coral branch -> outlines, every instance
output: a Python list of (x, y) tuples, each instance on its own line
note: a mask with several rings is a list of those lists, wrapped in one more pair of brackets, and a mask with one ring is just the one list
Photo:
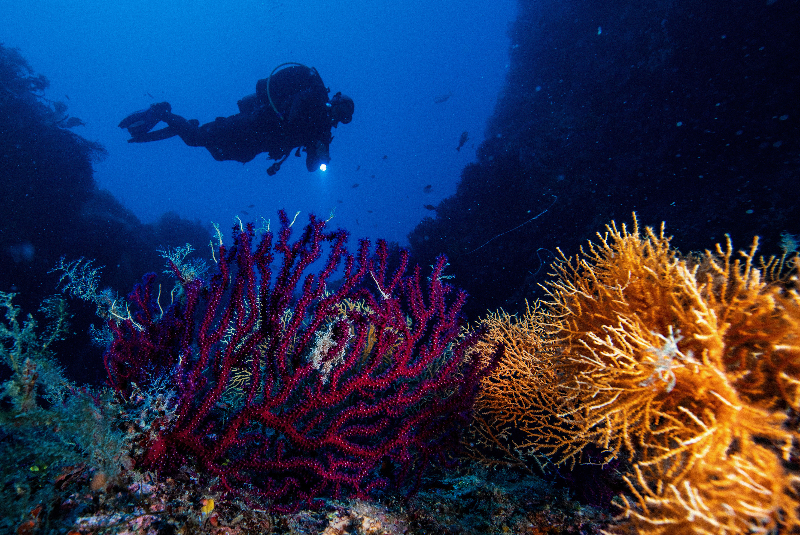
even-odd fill
[[(218, 246), (218, 271), (207, 283), (180, 277), (184, 295), (160, 315), (154, 302), (153, 277), (148, 275), (129, 297), (133, 318), (112, 324), (116, 338), (105, 356), (110, 382), (121, 395), (129, 396), (135, 384), (144, 389), (158, 377), (169, 376), (176, 389), (172, 418), (154, 434), (140, 464), (162, 471), (171, 471), (188, 462), (196, 462), (219, 479), (221, 487), (271, 499), (276, 507), (293, 508), (322, 494), (364, 496), (378, 489), (393, 487), (413, 490), (430, 462), (445, 459), (459, 441), (459, 432), (467, 425), (478, 384), (497, 362), (497, 354), (485, 360), (469, 358), (467, 351), (477, 340), (477, 335), (462, 336), (460, 310), (466, 295), (443, 282), (444, 257), (438, 260), (425, 283), (418, 267), (407, 275), (408, 253), (400, 253), (399, 268), (390, 272), (387, 245), (381, 241), (370, 257), (370, 242), (362, 241), (355, 256), (347, 252), (345, 231), (325, 232), (325, 222), (312, 217), (296, 241), (291, 241), (292, 224), (282, 211), (277, 236), (267, 232), (254, 247), (254, 227), (235, 227), (233, 247)], [(326, 247), (327, 257), (318, 273), (307, 273)]]
[(550, 301), (545, 311), (536, 308), (518, 320), (509, 316), (492, 316), (485, 321), (489, 332), (477, 349), (489, 352), (500, 342), (508, 347), (508, 356), (485, 382), (476, 407), (485, 427), (481, 436), (504, 442), (512, 435), (523, 436), (511, 448), (563, 463), (577, 463), (590, 445), (604, 448), (607, 461), (625, 455), (634, 467), (626, 479), (635, 500), (623, 499), (623, 515), (639, 533), (739, 533), (800, 528), (795, 478), (784, 465), (799, 437), (788, 421), (798, 410), (800, 375), (800, 296), (796, 274), (772, 282), (755, 266), (756, 242), (736, 259), (730, 242), (700, 256), (684, 257), (671, 247), (669, 238), (648, 228), (641, 234), (635, 220), (632, 231), (612, 225), (574, 259), (563, 257), (554, 266), (556, 280), (549, 284)]

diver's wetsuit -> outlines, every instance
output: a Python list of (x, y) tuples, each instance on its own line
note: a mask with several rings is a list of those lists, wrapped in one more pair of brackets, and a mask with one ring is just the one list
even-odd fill
[(291, 66), (278, 71), (270, 77), (258, 81), (255, 94), (249, 95), (238, 102), (240, 113), (229, 117), (219, 117), (214, 121), (201, 125), (195, 120), (191, 121), (167, 111), (161, 119), (168, 125), (172, 135), (177, 135), (189, 146), (205, 147), (217, 161), (232, 160), (245, 163), (250, 161), (262, 152), (267, 152), (271, 159), (278, 160), (286, 156), (296, 147), (305, 147), (307, 154), (306, 163), (308, 171), (315, 171), (321, 163), (329, 162), (328, 150), (331, 139), (331, 121), (328, 103), (328, 91), (316, 70), (303, 66)]

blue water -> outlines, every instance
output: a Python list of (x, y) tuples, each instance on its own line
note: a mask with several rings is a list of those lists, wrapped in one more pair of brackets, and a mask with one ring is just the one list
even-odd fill
[[(642, 225), (665, 226), (681, 251), (703, 251), (730, 236), (735, 248), (745, 248), (759, 234), (761, 255), (790, 254), (783, 236), (800, 236), (797, 178), (800, 167), (800, 0), (746, 0), (729, 6), (696, 0), (601, 1), (529, 0), (488, 2), (240, 2), (217, 9), (196, 3), (38, 2), (0, 4), (4, 50), (18, 49), (21, 57), (51, 82), (43, 93), (0, 87), (0, 176), (4, 190), (0, 200), (0, 291), (18, 292), (27, 311), (56, 289), (57, 276), (49, 272), (61, 256), (93, 258), (104, 269), (102, 282), (124, 295), (145, 272), (164, 269), (156, 249), (192, 243), (206, 260), (212, 221), (224, 231), (238, 221), (273, 220), (281, 208), (304, 224), (311, 211), (357, 237), (383, 238), (412, 246), (413, 262), (428, 267), (444, 252), (456, 284), (471, 294), (466, 309), (473, 320), (499, 307), (512, 311), (539, 297), (557, 247), (570, 256), (612, 220), (630, 223), (633, 211)], [(186, 146), (179, 138), (134, 145), (116, 124), (130, 113), (167, 100), (176, 114), (205, 123), (237, 112), (238, 99), (255, 91), (255, 83), (289, 60), (315, 67), (333, 93), (341, 91), (355, 100), (353, 123), (335, 128), (328, 171), (308, 173), (304, 159), (291, 157), (274, 178), (265, 172), (272, 163), (264, 154), (246, 164), (215, 161), (205, 149)], [(72, 128), (31, 119), (28, 106), (58, 110), (60, 101), (86, 125)], [(77, 156), (75, 134), (105, 147), (106, 158), (90, 163)], [(74, 331), (84, 337), (95, 311), (85, 310)], [(100, 352), (80, 364), (92, 371)]]
[[(164, 270), (158, 250), (191, 242), (206, 261), (212, 221), (224, 231), (238, 221), (276, 220), (277, 209), (298, 215), (299, 229), (311, 212), (358, 237), (382, 238), (407, 244), (424, 273), (442, 252), (450, 259), (444, 277), (470, 294), (464, 313), (471, 322), (500, 307), (512, 313), (543, 296), (559, 251), (571, 257), (610, 222), (631, 225), (634, 211), (641, 227), (664, 225), (685, 258), (731, 239), (733, 249), (747, 249), (758, 234), (760, 254), (793, 257), (800, 241), (800, 120), (800, 0), (744, 0), (727, 4), (696, 0), (540, 0), (273, 2), (124, 2), (30, 0), (0, 3), (0, 267), (0, 292), (13, 292), (24, 319), (57, 290), (59, 275), (52, 267), (84, 257), (103, 269), (98, 282), (124, 296), (146, 272)], [(308, 173), (304, 158), (290, 157), (275, 177), (266, 175), (271, 162), (264, 154), (246, 164), (215, 161), (205, 149), (188, 147), (179, 138), (133, 145), (117, 124), (130, 113), (167, 100), (176, 114), (205, 123), (237, 113), (237, 102), (284, 62), (299, 62), (316, 68), (333, 94), (341, 90), (356, 101), (353, 122), (335, 129), (328, 171)], [(95, 305), (69, 300), (70, 336), (54, 349), (69, 378), (96, 385), (108, 380), (100, 347), (90, 346), (90, 326), (100, 324)], [(585, 500), (611, 495), (605, 485), (584, 485), (577, 476), (565, 484)], [(788, 287), (798, 265), (775, 263), (769, 276)], [(90, 162), (95, 150), (86, 140), (104, 147), (104, 158)], [(37, 90), (39, 72), (51, 82), (44, 91)], [(161, 273), (157, 288), (166, 290), (173, 282)], [(0, 362), (0, 384), (12, 373)], [(64, 112), (85, 124), (71, 127)]]
[[(241, 1), (224, 4), (186, 1), (166, 2), (131, 2), (30, 0), (25, 2), (3, 2), (0, 11), (4, 46), (17, 47), (33, 68), (51, 81), (45, 97), (66, 102), (70, 113), (87, 123), (73, 131), (104, 146), (109, 156), (94, 166), (98, 186), (109, 191), (146, 224), (169, 210), (207, 225), (211, 220), (228, 229), (237, 214), (244, 219), (274, 218), (277, 208), (327, 216), (335, 209), (333, 225), (349, 229), (355, 237), (382, 237), (402, 243), (420, 219), (432, 213), (424, 207), (453, 194), (462, 168), (472, 160), (506, 77), (509, 43), (507, 30), (516, 13), (515, 0), (484, 1), (396, 2)], [(169, 101), (175, 113), (204, 122), (237, 113), (236, 100), (255, 91), (255, 82), (286, 61), (300, 62), (316, 68), (333, 93), (341, 91), (355, 99), (355, 119), (335, 130), (328, 172), (308, 174), (302, 158), (291, 157), (274, 178), (264, 172), (271, 162), (264, 154), (247, 164), (215, 161), (204, 149), (186, 147), (178, 138), (140, 145), (126, 144), (127, 134), (115, 125), (128, 114), (156, 102)], [(455, 150), (464, 131), (471, 137), (462, 150)]]

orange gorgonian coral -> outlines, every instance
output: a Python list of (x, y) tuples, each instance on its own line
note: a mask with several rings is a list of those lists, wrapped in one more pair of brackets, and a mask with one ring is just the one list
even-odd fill
[[(504, 347), (504, 355), (493, 373), (482, 381), (475, 407), (471, 432), (473, 439), (484, 453), (472, 450), (480, 460), (486, 464), (497, 462), (524, 466), (522, 459), (526, 453), (536, 453), (532, 443), (526, 440), (512, 444), (510, 438), (512, 433), (525, 437), (534, 436), (544, 421), (551, 417), (551, 408), (559, 404), (559, 392), (551, 387), (558, 382), (554, 367), (554, 345), (550, 344), (541, 319), (540, 303), (527, 307), (527, 312), (520, 317), (510, 315), (502, 310), (483, 319), (482, 324), (485, 334), (473, 350), (487, 360), (501, 343)], [(536, 460), (541, 460), (540, 456), (533, 455)]]
[[(796, 277), (770, 282), (754, 264), (757, 239), (748, 252), (735, 256), (730, 243), (698, 256), (681, 256), (671, 245), (662, 228), (658, 234), (648, 227), (642, 234), (635, 219), (632, 231), (610, 224), (606, 233), (571, 260), (563, 256), (554, 266), (556, 279), (547, 287), (550, 297), (544, 312), (531, 311), (522, 319), (490, 317), (487, 344), (506, 343), (506, 360), (486, 382), (477, 408), (490, 429), (501, 429), (499, 436), (506, 436), (513, 425), (526, 439), (511, 446), (561, 462), (576, 462), (589, 443), (605, 448), (609, 459), (624, 453), (634, 466), (627, 478), (634, 499), (623, 499), (623, 516), (641, 533), (736, 533), (799, 525), (794, 477), (783, 467), (797, 434), (787, 426), (787, 411), (800, 409), (800, 300)], [(521, 338), (526, 349), (516, 352), (508, 337), (521, 327), (527, 334)], [(500, 318), (509, 326), (500, 329)]]

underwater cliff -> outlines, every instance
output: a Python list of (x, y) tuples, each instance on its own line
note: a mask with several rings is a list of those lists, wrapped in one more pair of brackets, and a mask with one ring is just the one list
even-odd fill
[(423, 221), (409, 236), (413, 252), (426, 264), (439, 253), (447, 254), (458, 282), (473, 296), (468, 310), (472, 316), (499, 305), (517, 311), (525, 298), (537, 297), (557, 247), (571, 255), (610, 220), (625, 221), (635, 210), (643, 223), (656, 225), (665, 220), (683, 251), (704, 250), (730, 233), (734, 243), (743, 246), (759, 234), (763, 252), (778, 253), (781, 232), (798, 233), (797, 181), (800, 174), (800, 68), (800, 9), (796, 1), (748, 1), (720, 4), (698, 1), (592, 2), (520, 1), (518, 18), (511, 30), (511, 61), (507, 83), (478, 152), (478, 161), (465, 168), (456, 194), (438, 204), (435, 217)]

